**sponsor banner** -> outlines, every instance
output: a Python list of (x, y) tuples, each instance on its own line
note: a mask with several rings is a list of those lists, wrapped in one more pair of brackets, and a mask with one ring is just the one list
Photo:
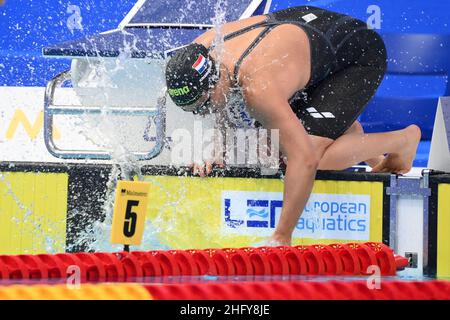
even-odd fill
[[(162, 245), (172, 248), (180, 249), (218, 247), (235, 247), (263, 245), (273, 231), (278, 221), (282, 205), (283, 182), (278, 179), (232, 178), (213, 178), (148, 176), (144, 179), (151, 184), (147, 217), (152, 225), (152, 229), (146, 228), (145, 235), (158, 241)], [(316, 180), (311, 198), (302, 215), (293, 236), (293, 244), (302, 244), (362, 241), (382, 242), (383, 208), (383, 183), (370, 181), (334, 181)]]
[[(51, 155), (45, 146), (44, 137), (44, 98), (45, 88), (39, 87), (0, 87), (0, 94), (2, 98), (0, 102), (0, 161), (31, 162), (74, 162), (74, 160), (62, 160)], [(125, 116), (118, 117), (104, 116), (68, 116), (56, 115), (54, 119), (53, 136), (54, 142), (58, 148), (69, 150), (115, 150), (115, 143), (131, 146), (132, 150), (136, 149), (144, 151), (149, 149), (152, 144), (145, 140), (144, 135), (148, 121), (145, 117), (130, 119)], [(58, 89), (55, 103), (62, 105), (80, 105), (79, 100), (72, 89)], [(148, 135), (153, 136), (153, 131)]]
[[(54, 126), (53, 135), (56, 146), (61, 149), (98, 151), (99, 150), (115, 150), (112, 155), (116, 157), (116, 162), (122, 161), (121, 157), (125, 145), (128, 152), (147, 152), (154, 146), (156, 133), (154, 122), (145, 117), (115, 116), (108, 115), (98, 116), (89, 115), (75, 116), (58, 115), (54, 117)], [(45, 87), (0, 87), (0, 162), (37, 162), (44, 163), (77, 162), (73, 160), (62, 160), (51, 155), (45, 146), (43, 129), (44, 125), (44, 99)], [(194, 115), (183, 111), (168, 102), (167, 109), (166, 146), (161, 154), (156, 158), (142, 164), (149, 165), (170, 165), (172, 161), (170, 148), (171, 134), (176, 130), (184, 130), (194, 136)], [(63, 88), (57, 90), (55, 102), (60, 105), (81, 105), (80, 100), (72, 89)], [(213, 126), (213, 119), (209, 118), (202, 121), (206, 128)], [(108, 161), (88, 161), (94, 163), (111, 163)], [(85, 159), (78, 162), (86, 163)], [(97, 95), (103, 92), (99, 91)]]
[[(370, 195), (336, 194), (312, 194), (299, 220), (293, 235), (299, 238), (368, 241), (370, 237), (370, 207), (371, 199)], [(261, 235), (270, 236), (278, 224), (283, 204), (283, 194), (274, 192), (223, 191), (222, 196), (222, 233), (227, 234), (237, 234), (253, 236)]]
[[(438, 184), (438, 196), (437, 229), (437, 276), (444, 278), (450, 278), (450, 184)], [(433, 234), (429, 237), (432, 238)]]
[[(44, 118), (43, 114), (44, 88), (30, 87), (25, 88), (15, 87), (0, 87), (0, 155), (0, 161), (25, 161), (48, 162), (55, 162), (56, 159), (50, 155), (46, 149), (43, 139), (43, 132)], [(60, 138), (61, 133), (58, 125), (54, 132), (56, 138)]]
[(68, 208), (67, 204), (68, 190), (68, 173), (20, 172), (0, 172), (0, 254), (28, 254), (57, 253), (64, 252), (66, 244), (66, 219)]
[[(69, 169), (64, 165), (47, 167), (43, 164), (27, 165), (19, 164), (10, 172), (0, 172), (0, 253), (35, 253), (68, 251), (80, 251), (93, 249), (97, 251), (114, 250), (110, 244), (110, 215), (103, 224), (106, 207), (104, 201), (112, 201), (107, 192), (108, 179), (112, 169), (108, 166), (86, 165), (75, 165)], [(278, 220), (281, 206), (283, 182), (279, 179), (245, 178), (222, 177), (205, 179), (197, 177), (149, 175), (143, 178), (150, 186), (142, 246), (132, 248), (136, 250), (165, 249), (188, 249), (192, 248), (256, 246), (265, 244)], [(381, 242), (382, 238), (384, 182), (316, 180), (311, 198), (294, 232), (293, 244), (332, 243), (339, 242), (367, 241)], [(245, 228), (224, 231), (224, 225), (233, 220), (244, 220)], [(225, 216), (224, 199), (229, 199), (229, 214)], [(137, 208), (130, 202), (130, 218)], [(444, 243), (446, 233), (440, 231), (439, 235)], [(132, 219), (126, 218), (129, 222), (128, 227), (132, 226)], [(439, 248), (446, 252), (445, 243)]]

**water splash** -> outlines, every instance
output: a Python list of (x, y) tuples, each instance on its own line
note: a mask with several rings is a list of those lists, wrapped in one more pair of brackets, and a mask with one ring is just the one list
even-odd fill
[(225, 19), (228, 5), (226, 0), (220, 0), (216, 2), (214, 9), (215, 16), (212, 20), (213, 25), (215, 30), (215, 37), (212, 44), (215, 48), (215, 51), (217, 55), (216, 59), (217, 61), (217, 65), (221, 65), (225, 53), (224, 40), (224, 35), (222, 31), (222, 28), (226, 21)]
[[(105, 105), (102, 111), (101, 121), (88, 122), (89, 128), (85, 133), (95, 131), (98, 141), (107, 141), (112, 148), (111, 153), (114, 165), (114, 169), (109, 178), (106, 197), (103, 204), (104, 220), (95, 222), (77, 239), (77, 244), (84, 244), (89, 250), (98, 251), (115, 251), (120, 247), (110, 245), (109, 241), (111, 230), (112, 215), (116, 184), (119, 177), (130, 180), (137, 175), (138, 179), (142, 180), (140, 164), (132, 155), (131, 150), (124, 142), (123, 137), (117, 135), (118, 130), (109, 120), (109, 106)], [(187, 189), (178, 190), (178, 199), (172, 202), (167, 203), (164, 208), (160, 208), (154, 220), (146, 222), (143, 244), (137, 249), (148, 249), (167, 248), (158, 238), (158, 233), (170, 234), (173, 228), (182, 218), (178, 216), (176, 208), (187, 198)], [(91, 66), (98, 69), (97, 86), (110, 86), (115, 73), (125, 70), (125, 63), (131, 56), (132, 50), (136, 50), (136, 42), (131, 43), (125, 42), (123, 51), (115, 61), (115, 68), (107, 68), (104, 61), (96, 62)], [(226, 0), (221, 0), (214, 3), (215, 15), (212, 22), (217, 31), (214, 41), (218, 54), (218, 63), (221, 62), (224, 52), (222, 28), (226, 21), (225, 20), (228, 4)], [(152, 40), (164, 43), (170, 43), (174, 39), (170, 39), (170, 33), (166, 33), (162, 38)], [(173, 214), (169, 223), (164, 215), (167, 211), (167, 207), (171, 207)], [(177, 243), (176, 246), (190, 246), (185, 243)], [(215, 243), (215, 239), (204, 239)], [(151, 183), (158, 183), (154, 179)], [(161, 188), (162, 192), (169, 192)], [(91, 136), (86, 138), (93, 140)]]
[[(126, 63), (130, 60), (132, 53), (138, 50), (137, 37), (126, 37), (126, 30), (124, 34), (123, 48), (118, 57), (114, 59), (92, 58), (86, 58), (91, 71), (89, 80), (93, 88), (97, 88), (95, 94), (99, 101), (106, 101), (101, 108), (101, 116), (94, 118), (88, 115), (80, 116), (78, 120), (80, 125), (78, 133), (94, 146), (100, 149), (108, 148), (112, 158), (112, 170), (108, 178), (106, 195), (99, 196), (97, 200), (101, 207), (103, 218), (99, 221), (94, 221), (84, 230), (79, 233), (73, 244), (66, 248), (69, 252), (78, 246), (90, 251), (120, 251), (121, 246), (110, 245), (111, 226), (116, 184), (119, 179), (131, 180), (136, 177), (141, 180), (141, 165), (132, 152), (134, 146), (127, 143), (124, 136), (119, 133), (125, 130), (117, 130), (125, 127), (125, 123), (118, 123), (111, 120), (111, 108), (108, 90), (102, 88), (117, 89), (117, 85), (114, 81), (114, 77), (121, 72), (127, 72)], [(160, 233), (170, 234), (174, 230), (172, 225), (185, 221), (186, 217), (178, 217), (176, 207), (188, 197), (186, 187), (178, 192), (178, 199), (168, 203), (165, 208), (160, 209), (154, 221), (147, 221), (145, 229), (143, 245), (138, 248), (147, 249), (167, 249), (166, 245), (162, 244), (158, 237)], [(212, 21), (217, 31), (215, 41), (218, 52), (218, 62), (221, 62), (223, 55), (223, 36), (221, 29), (225, 21), (228, 4), (226, 0), (220, 0), (213, 3), (215, 10), (215, 16)], [(166, 33), (160, 38), (149, 37), (149, 41), (165, 43), (174, 43), (174, 39), (170, 39), (170, 33)], [(47, 237), (45, 243), (47, 250), (52, 253), (55, 244), (60, 240)], [(169, 223), (162, 217), (168, 206), (172, 209), (173, 214)], [(24, 219), (31, 219), (32, 211), (21, 204), (18, 206), (26, 212)], [(85, 212), (70, 212), (81, 216), (88, 221), (92, 213), (85, 210)], [(35, 230), (40, 230), (43, 221), (35, 221)], [(204, 239), (210, 243), (218, 242), (209, 235), (210, 239)], [(185, 243), (174, 244), (181, 247), (190, 245)], [(16, 202), (21, 203), (17, 197), (13, 198)], [(183, 11), (182, 15), (189, 14)], [(95, 48), (95, 43), (90, 44)], [(166, 190), (162, 192), (170, 192)]]
[[(68, 249), (70, 251), (76, 248), (84, 248), (89, 251), (102, 251), (107, 252), (120, 250), (122, 246), (110, 245), (110, 238), (116, 186), (119, 179), (127, 180), (142, 179), (141, 172), (141, 165), (133, 152), (134, 146), (123, 133), (127, 131), (125, 122), (116, 120), (112, 114), (112, 108), (114, 104), (108, 90), (101, 89), (119, 89), (113, 78), (120, 73), (127, 72), (126, 65), (132, 55), (132, 51), (137, 49), (137, 39), (130, 43), (124, 39), (123, 48), (116, 59), (87, 59), (90, 77), (85, 80), (84, 85), (91, 88), (97, 88), (94, 100), (102, 101), (100, 116), (93, 117), (87, 114), (80, 116), (78, 120), (80, 128), (78, 133), (99, 149), (107, 149), (112, 161), (112, 168), (106, 184), (106, 194), (96, 200), (101, 204), (103, 220), (97, 221), (92, 221), (85, 230), (80, 231), (75, 241)], [(89, 212), (76, 212), (89, 221)]]

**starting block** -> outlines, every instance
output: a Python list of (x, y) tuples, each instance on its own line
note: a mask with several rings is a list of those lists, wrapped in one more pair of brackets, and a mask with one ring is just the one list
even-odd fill
[(450, 97), (441, 97), (439, 101), (435, 121), (429, 157), (428, 168), (445, 172), (450, 172)]
[[(155, 136), (150, 139), (156, 143), (150, 151), (133, 153), (138, 160), (149, 160), (155, 158), (162, 152), (166, 138), (166, 108), (164, 71), (165, 61), (170, 53), (180, 47), (190, 43), (207, 29), (212, 28), (216, 12), (223, 14), (224, 21), (232, 21), (249, 17), (253, 15), (268, 13), (272, 0), (228, 0), (225, 8), (218, 8), (215, 2), (207, 5), (203, 2), (196, 2), (173, 0), (155, 1), (139, 0), (117, 28), (97, 35), (44, 48), (43, 53), (45, 57), (73, 59), (71, 69), (59, 74), (48, 83), (45, 96), (44, 123), (44, 136), (47, 149), (53, 156), (63, 159), (84, 159), (107, 160), (112, 159), (109, 151), (76, 150), (59, 147), (55, 144), (53, 133), (55, 115), (69, 116), (86, 114), (93, 115), (106, 114), (110, 116), (118, 116), (149, 117), (154, 122)], [(80, 104), (55, 104), (55, 92), (62, 87), (73, 87)], [(118, 60), (125, 72), (117, 72)]]

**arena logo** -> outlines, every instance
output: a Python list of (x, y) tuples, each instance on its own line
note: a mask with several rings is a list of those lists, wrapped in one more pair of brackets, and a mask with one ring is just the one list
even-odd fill
[[(370, 240), (370, 195), (332, 194), (312, 194), (299, 220), (293, 235), (296, 237), (318, 239), (355, 240)], [(270, 236), (278, 224), (283, 204), (283, 196), (281, 192), (223, 191), (222, 196), (222, 211), (223, 233), (255, 236)]]

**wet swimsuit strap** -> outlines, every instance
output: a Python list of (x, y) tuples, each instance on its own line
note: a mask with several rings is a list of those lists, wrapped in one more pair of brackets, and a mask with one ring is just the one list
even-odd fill
[[(236, 63), (233, 74), (236, 85), (238, 82), (238, 78), (239, 70), (244, 60), (257, 46), (264, 38), (266, 35), (279, 25), (288, 24), (293, 24), (303, 28), (309, 37), (311, 33), (314, 33), (322, 38), (327, 44), (333, 53), (336, 54), (337, 48), (334, 47), (330, 39), (331, 34), (343, 23), (348, 20), (352, 19), (351, 17), (347, 16), (341, 18), (326, 34), (317, 28), (307, 23), (300, 21), (279, 21), (271, 14), (267, 14), (265, 20), (233, 32), (224, 36), (224, 42), (235, 38), (253, 30), (264, 27), (264, 28), (260, 33), (244, 52)], [(212, 50), (216, 45), (211, 45)], [(337, 65), (337, 60), (333, 63)], [(310, 29), (308, 31), (304, 29)]]
[[(258, 28), (265, 27), (255, 39), (244, 52), (238, 60), (235, 66), (233, 75), (235, 83), (238, 84), (238, 78), (239, 70), (244, 60), (257, 46), (264, 38), (265, 36), (278, 26), (284, 24), (293, 24), (298, 25), (301, 27), (305, 27), (315, 29), (315, 28), (308, 25), (299, 21), (278, 21), (274, 18), (272, 14), (267, 14), (265, 20), (255, 24), (246, 27), (236, 31), (229, 34), (224, 37), (224, 42), (235, 38)], [(323, 37), (324, 35), (320, 31), (319, 32)], [(214, 44), (211, 48), (215, 48)], [(330, 42), (331, 48), (332, 46)]]
[[(253, 30), (263, 27), (265, 27), (263, 31), (261, 32), (244, 52), (242, 56), (238, 60), (235, 66), (234, 73), (234, 79), (237, 84), (238, 82), (238, 75), (239, 69), (244, 60), (251, 52), (263, 39), (270, 31), (281, 23), (275, 22), (270, 22), (270, 15), (265, 20), (233, 32), (224, 36), (224, 42), (235, 38)], [(214, 43), (210, 48), (212, 51), (216, 46)]]
[(241, 64), (242, 65), (243, 61), (256, 47), (264, 38), (271, 31), (279, 25), (277, 23), (276, 25), (272, 25), (268, 26), (262, 31), (260, 33), (250, 45), (244, 52), (241, 56), (236, 63), (234, 70), (234, 79), (237, 84), (238, 82), (238, 75)]
[(257, 23), (238, 30), (224, 36), (224, 41), (227, 41), (237, 37), (243, 34), (251, 31), (258, 28), (266, 26), (269, 22), (269, 17), (266, 18), (266, 19), (262, 21)]

